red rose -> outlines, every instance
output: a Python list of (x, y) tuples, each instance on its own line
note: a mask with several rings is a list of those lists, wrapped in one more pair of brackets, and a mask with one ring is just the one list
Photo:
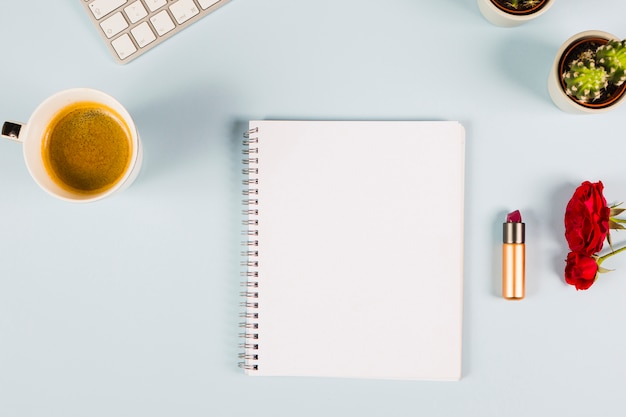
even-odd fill
[(602, 182), (592, 183), (586, 180), (575, 191), (566, 208), (564, 221), (565, 225), (565, 236), (571, 251), (575, 252), (579, 252), (586, 255), (591, 255), (600, 251), (609, 231), (609, 224), (610, 210), (603, 195), (603, 186)]
[(594, 283), (597, 275), (599, 266), (595, 258), (580, 253), (570, 252), (567, 257), (565, 271), (565, 279), (568, 284), (575, 286), (577, 290), (586, 290)]

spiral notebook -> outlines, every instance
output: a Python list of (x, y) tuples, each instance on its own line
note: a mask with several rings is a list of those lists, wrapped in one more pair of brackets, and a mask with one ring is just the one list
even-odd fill
[(241, 367), (251, 376), (302, 376), (426, 380), (457, 380), (461, 378), (464, 215), (464, 128), (456, 121), (251, 121), (244, 143), (245, 244), (242, 337)]

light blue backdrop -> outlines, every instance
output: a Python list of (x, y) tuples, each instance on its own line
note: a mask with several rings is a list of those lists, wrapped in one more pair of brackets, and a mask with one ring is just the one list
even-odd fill
[[(84, 86), (101, 89), (120, 99), (134, 116), (145, 145), (145, 166), (138, 181), (125, 194), (93, 205), (79, 206), (56, 201), (38, 189), (25, 170), (19, 143), (0, 143), (0, 417), (333, 416), (614, 416), (622, 414), (626, 372), (626, 256), (612, 258), (603, 265), (614, 270), (586, 292), (577, 292), (561, 279), (566, 251), (562, 222), (564, 207), (575, 186), (583, 180), (603, 180), (609, 202), (626, 200), (626, 107), (601, 116), (574, 116), (559, 111), (549, 100), (545, 83), (555, 52), (566, 38), (582, 30), (601, 29), (626, 38), (626, 6), (621, 0), (559, 0), (541, 19), (514, 29), (494, 27), (481, 17), (474, 0), (316, 0), (236, 0), (127, 66), (118, 66), (107, 53), (78, 0), (3, 2), (0, 30), (0, 118), (25, 121), (39, 102), (59, 89)], [(236, 366), (238, 347), (240, 206), (238, 140), (248, 118), (459, 120), (467, 128), (466, 237), (463, 379), (457, 383), (245, 377)], [(500, 230), (506, 211), (521, 209), (527, 224), (527, 299), (519, 303), (499, 298)], [(626, 232), (614, 236), (614, 243), (626, 242)]]

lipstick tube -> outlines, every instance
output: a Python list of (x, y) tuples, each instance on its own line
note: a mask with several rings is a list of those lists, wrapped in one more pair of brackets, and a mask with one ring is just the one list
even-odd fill
[(502, 294), (503, 298), (512, 300), (519, 299), (523, 299), (525, 295), (525, 225), (521, 220), (521, 216), (517, 210), (507, 216), (507, 222), (503, 223), (502, 267)]

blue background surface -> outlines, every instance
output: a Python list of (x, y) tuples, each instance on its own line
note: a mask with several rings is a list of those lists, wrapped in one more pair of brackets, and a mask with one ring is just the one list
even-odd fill
[[(603, 180), (610, 203), (626, 200), (624, 107), (599, 116), (569, 115), (554, 107), (545, 87), (554, 55), (563, 41), (581, 30), (600, 29), (626, 38), (625, 4), (618, 0), (559, 0), (542, 18), (517, 28), (494, 27), (481, 16), (474, 0), (316, 0), (235, 0), (127, 66), (115, 65), (78, 0), (50, 1), (4, 2), (1, 8), (0, 116), (5, 120), (26, 121), (39, 102), (59, 90), (74, 87), (96, 87), (120, 99), (134, 117), (144, 143), (145, 159), (142, 174), (131, 188), (115, 198), (88, 205), (73, 205), (50, 198), (33, 183), (24, 165), (19, 144), (0, 141), (0, 415), (4, 417), (258, 416), (553, 416), (622, 415), (626, 371), (626, 256), (620, 254), (602, 265), (613, 270), (586, 292), (577, 292), (562, 279), (566, 249), (562, 221), (565, 204), (579, 182)], [(467, 129), (463, 380), (453, 383), (297, 378), (249, 378), (237, 368), (239, 295), (240, 188), (239, 143), (249, 118), (459, 120)], [(527, 224), (527, 298), (519, 303), (502, 300), (499, 295), (501, 225), (507, 212), (520, 208)], [(616, 246), (626, 242), (626, 231), (613, 235)], [(415, 196), (430, 205), (429, 196)]]

